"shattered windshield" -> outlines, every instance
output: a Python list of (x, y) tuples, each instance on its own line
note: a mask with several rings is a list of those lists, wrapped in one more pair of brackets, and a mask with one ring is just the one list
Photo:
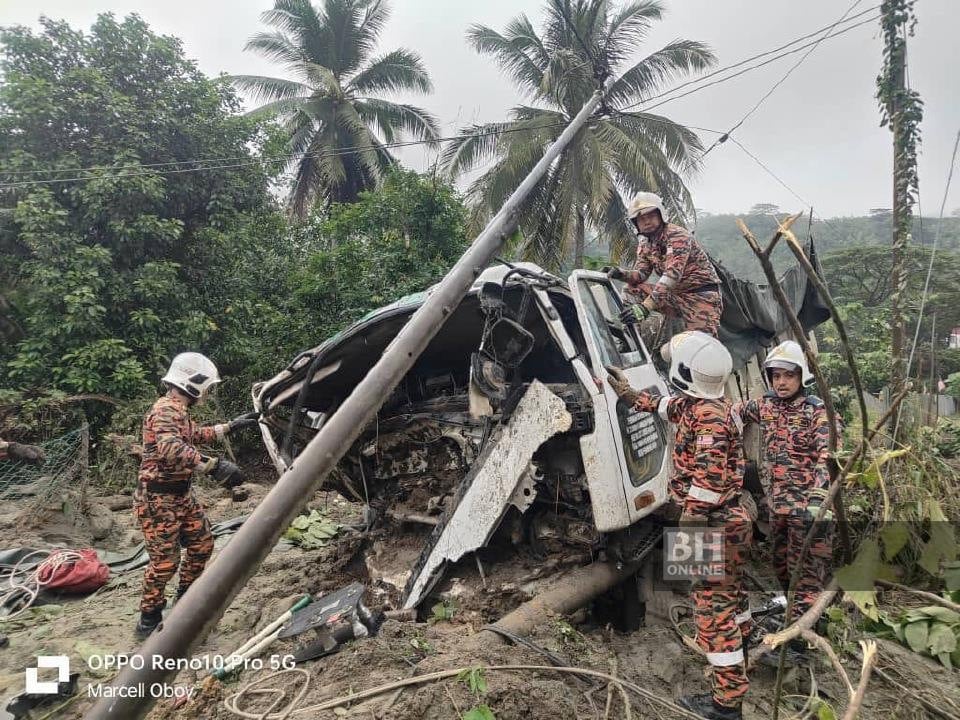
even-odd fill
[(631, 333), (626, 330), (619, 320), (620, 305), (614, 291), (607, 282), (586, 280), (578, 284), (586, 313), (585, 323), (596, 342), (602, 364), (625, 368), (643, 364), (644, 356)]

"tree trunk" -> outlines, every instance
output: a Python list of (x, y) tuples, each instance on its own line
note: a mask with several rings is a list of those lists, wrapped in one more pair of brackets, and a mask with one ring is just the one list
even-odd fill
[[(906, 332), (904, 314), (906, 275), (905, 260), (912, 218), (910, 195), (910, 172), (907, 164), (911, 161), (904, 152), (906, 140), (902, 123), (906, 43), (904, 27), (903, 37), (897, 38), (889, 49), (890, 55), (891, 95), (889, 113), (893, 138), (893, 196), (892, 219), (892, 249), (890, 313), (891, 335), (891, 364), (890, 387), (891, 396), (897, 396), (904, 388), (906, 369)], [(893, 434), (899, 425), (899, 411), (891, 417), (890, 427)], [(893, 2), (885, 6), (885, 12), (894, 12)]]

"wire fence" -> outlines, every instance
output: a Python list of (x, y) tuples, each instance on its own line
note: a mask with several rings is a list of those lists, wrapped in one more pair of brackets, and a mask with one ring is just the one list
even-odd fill
[(89, 453), (89, 428), (86, 423), (77, 429), (41, 444), (46, 456), (43, 464), (31, 465), (23, 462), (8, 460), (0, 463), (0, 501), (22, 499), (32, 500), (25, 512), (33, 508), (39, 510), (58, 490), (69, 487), (83, 491), (88, 477)]

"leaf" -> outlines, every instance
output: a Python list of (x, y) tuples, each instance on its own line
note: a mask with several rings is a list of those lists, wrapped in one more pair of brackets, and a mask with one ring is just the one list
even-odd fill
[(868, 617), (875, 621), (879, 621), (879, 614), (876, 601), (876, 592), (873, 587), (880, 570), (880, 549), (876, 540), (868, 540), (863, 542), (853, 563), (842, 568), (836, 572), (836, 579), (848, 598)]
[(486, 705), (479, 705), (469, 710), (462, 716), (464, 720), (497, 720), (492, 710)]
[(952, 669), (952, 663), (950, 654), (945, 652), (937, 654), (937, 659), (948, 669)]
[(928, 617), (949, 625), (960, 623), (960, 614), (948, 608), (937, 606), (922, 607), (917, 611)]
[(928, 647), (928, 637), (929, 627), (928, 622), (924, 621), (911, 622), (904, 628), (904, 632), (907, 644), (915, 653), (925, 653)]
[(880, 534), (884, 549), (884, 558), (888, 561), (892, 561), (908, 542), (909, 538), (909, 531), (906, 523), (901, 521), (896, 521), (885, 524)]
[(949, 562), (943, 564), (944, 570), (944, 579), (946, 589), (950, 592), (960, 591), (960, 562)]
[(292, 527), (298, 530), (306, 530), (310, 525), (310, 519), (305, 516), (301, 515), (292, 520), (291, 527)]
[(951, 562), (957, 559), (958, 548), (953, 525), (945, 517), (939, 503), (931, 499), (928, 504), (930, 523), (930, 540), (924, 544), (918, 564), (931, 575), (939, 577), (941, 570), (941, 561), (947, 561)]
[(944, 623), (939, 622), (935, 622), (930, 625), (927, 640), (930, 654), (936, 656), (943, 654), (948, 655), (957, 649), (957, 638), (952, 627)]
[(816, 708), (817, 716), (817, 720), (836, 720), (836, 715), (833, 709), (829, 704), (822, 700), (818, 700), (818, 704)]

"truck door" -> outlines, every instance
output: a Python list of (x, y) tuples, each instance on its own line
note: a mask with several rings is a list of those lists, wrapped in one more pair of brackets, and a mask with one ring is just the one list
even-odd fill
[(623, 306), (619, 293), (604, 273), (577, 270), (568, 278), (587, 347), (593, 377), (603, 380), (593, 396), (596, 426), (595, 433), (581, 437), (581, 449), (596, 522), (599, 530), (610, 531), (625, 527), (652, 512), (665, 502), (671, 465), (667, 451), (667, 427), (657, 414), (637, 413), (620, 400), (606, 381), (605, 364), (622, 367), (634, 388), (651, 390), (663, 395), (669, 395), (668, 386), (656, 369), (636, 329), (631, 326), (624, 327), (618, 318)]

